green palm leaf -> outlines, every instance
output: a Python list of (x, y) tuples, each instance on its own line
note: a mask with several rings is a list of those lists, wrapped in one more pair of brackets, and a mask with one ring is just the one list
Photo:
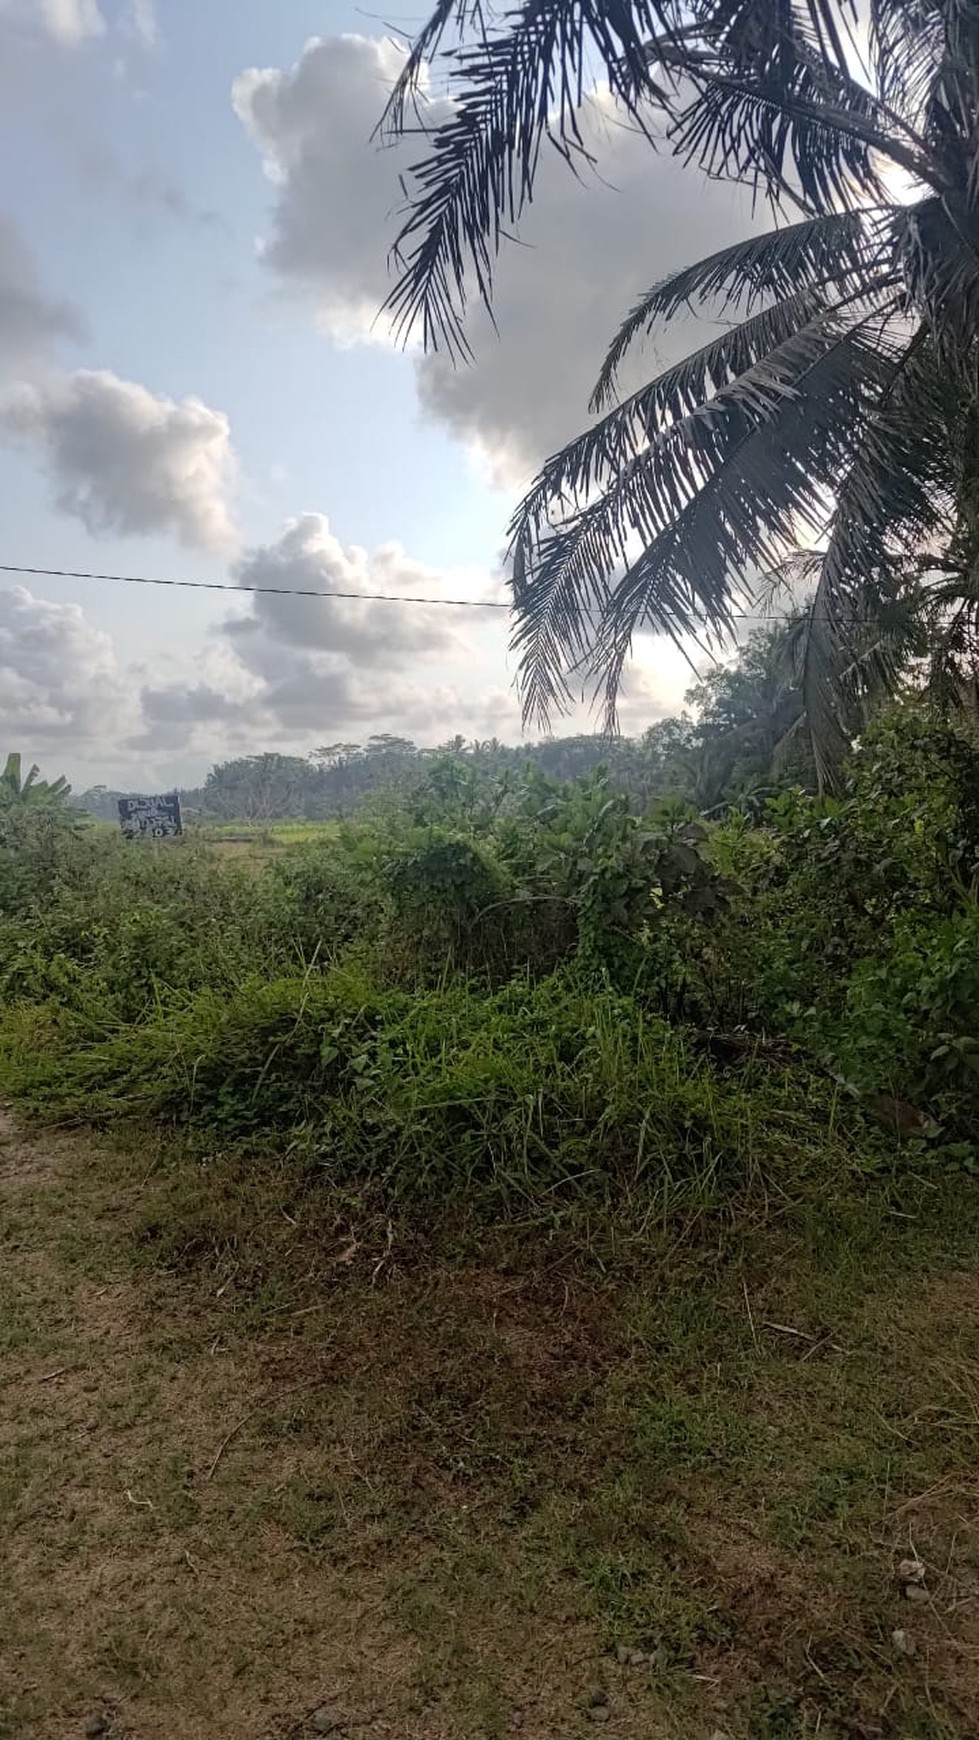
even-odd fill
[[(522, 0), (502, 17), (465, 0), (441, 1), (418, 41), (388, 118), (397, 130), (422, 79), (422, 61), (457, 31), (461, 40), (447, 51), (453, 111), (416, 168), (396, 254), (402, 272), (390, 304), (405, 331), (420, 318), (426, 343), (465, 352), (464, 309), (471, 293), (491, 305), (496, 254), (533, 193), (542, 145), (552, 141), (574, 166), (586, 154), (577, 119), (586, 73), (602, 68), (620, 105), (649, 136), (654, 113), (665, 119), (665, 148), (717, 178), (748, 182), (780, 212), (793, 200), (805, 216), (670, 275), (635, 303), (608, 352), (592, 402), (600, 420), (547, 462), (511, 524), (520, 679), (526, 711), (543, 718), (585, 682), (603, 691), (609, 718), (633, 635), (641, 628), (717, 638), (733, 632), (737, 604), (762, 570), (791, 561), (801, 533), (819, 537), (823, 547), (793, 560), (814, 586), (791, 640), (804, 711), (821, 781), (827, 782), (855, 716), (908, 652), (907, 609), (928, 591), (942, 648), (935, 676), (963, 669), (979, 619), (979, 134), (979, 26), (971, 0), (870, 0), (866, 77), (849, 0)], [(689, 307), (737, 312), (739, 323), (615, 404), (620, 367), (644, 335)], [(917, 184), (917, 198), (894, 197), (881, 168), (890, 160)], [(945, 579), (908, 587), (907, 573), (940, 558)]]
[(894, 217), (888, 208), (879, 207), (855, 212), (833, 212), (744, 239), (664, 278), (642, 296), (630, 312), (609, 349), (592, 398), (593, 409), (601, 409), (611, 401), (621, 365), (632, 346), (659, 323), (668, 321), (684, 308), (711, 305), (719, 315), (736, 305), (749, 312), (760, 302), (769, 303), (815, 287), (826, 293), (834, 288), (845, 293), (856, 275), (871, 272), (888, 245)]
[[(567, 681), (595, 647), (595, 668), (615, 682), (632, 635), (640, 624), (683, 638), (702, 624), (716, 637), (732, 633), (735, 604), (748, 593), (750, 570), (778, 562), (797, 534), (799, 521), (825, 516), (826, 496), (865, 395), (886, 368), (887, 341), (861, 330), (868, 320), (885, 317), (863, 299), (827, 309), (793, 299), (745, 323), (717, 342), (731, 379), (708, 397), (691, 404), (690, 388), (703, 383), (700, 370), (690, 368), (686, 415), (674, 396), (669, 418), (626, 463), (614, 455), (604, 477), (588, 452), (591, 441), (609, 440), (602, 430), (588, 433), (555, 460), (513, 525), (520, 575), (514, 598), (521, 621), (514, 637), (526, 710), (537, 719), (572, 697)], [(572, 510), (561, 524), (542, 532), (546, 504), (595, 484), (595, 498)], [(607, 577), (625, 567), (625, 575), (610, 589)], [(776, 340), (768, 350), (757, 345), (763, 335)], [(631, 561), (628, 552), (638, 543), (643, 553)], [(883, 299), (889, 293), (886, 279), (876, 289)]]

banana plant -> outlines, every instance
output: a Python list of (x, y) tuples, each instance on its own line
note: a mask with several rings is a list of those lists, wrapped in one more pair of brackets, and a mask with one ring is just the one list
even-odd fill
[(22, 757), (18, 752), (13, 752), (8, 755), (0, 777), (0, 807), (55, 805), (63, 803), (70, 794), (71, 786), (63, 775), (50, 782), (39, 778), (40, 769), (35, 763), (26, 775), (22, 776)]

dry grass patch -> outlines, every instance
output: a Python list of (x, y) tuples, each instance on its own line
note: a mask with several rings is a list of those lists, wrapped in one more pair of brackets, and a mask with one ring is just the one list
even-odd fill
[[(933, 1740), (979, 1731), (979, 1418), (976, 1410), (979, 1277), (968, 1265), (979, 1217), (969, 1186), (925, 1192), (902, 1220), (883, 1202), (801, 1206), (778, 1223), (712, 1227), (673, 1251), (623, 1234), (583, 1250), (571, 1234), (391, 1225), (376, 1205), (326, 1194), (300, 1167), (140, 1146), (108, 1150), (78, 1138), (26, 1142), (8, 1128), (0, 1157), (4, 1390), (0, 1421), (0, 1507), (8, 1572), (1, 1593), (0, 1735), (62, 1740), (98, 1717), (120, 1739), (307, 1736), (315, 1710), (328, 1709), (351, 1735), (546, 1740), (592, 1732), (596, 1716), (618, 1740), (880, 1736)], [(912, 1552), (925, 1563), (924, 1599), (909, 1599), (894, 1573)], [(910, 1656), (894, 1647), (895, 1629), (914, 1641)]]

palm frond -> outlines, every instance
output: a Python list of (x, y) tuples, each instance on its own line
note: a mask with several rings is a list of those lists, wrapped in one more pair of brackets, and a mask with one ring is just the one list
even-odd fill
[(964, 593), (959, 585), (938, 588), (930, 600), (930, 630), (928, 660), (924, 688), (925, 696), (942, 712), (952, 712), (966, 702), (974, 713), (979, 692), (979, 599), (973, 587), (967, 587)]
[[(538, 715), (567, 700), (569, 675), (580, 668), (604, 676), (610, 708), (632, 636), (641, 625), (681, 639), (701, 627), (720, 638), (733, 632), (733, 613), (753, 568), (772, 566), (795, 540), (800, 522), (813, 524), (824, 512), (826, 495), (886, 370), (887, 345), (880, 333), (881, 310), (854, 303), (851, 308), (824, 309), (712, 398), (655, 435), (642, 453), (613, 476), (605, 491), (536, 543), (533, 525), (522, 526), (521, 586), (515, 597), (521, 686), (528, 715)], [(625, 565), (625, 573), (612, 586), (607, 578)], [(875, 323), (872, 336), (862, 329), (871, 317)], [(629, 560), (636, 541), (642, 553)]]
[[(513, 523), (515, 605), (529, 625), (516, 636), (527, 678), (525, 697), (528, 714), (543, 720), (550, 705), (570, 703), (571, 694), (559, 673), (587, 655), (594, 638), (594, 619), (609, 609), (608, 574), (627, 565), (630, 542), (656, 539), (695, 495), (722, 452), (724, 442), (775, 409), (781, 398), (795, 390), (793, 375), (825, 340), (826, 309), (780, 306), (777, 327), (769, 310), (708, 349), (723, 354), (727, 382), (711, 391), (709, 371), (692, 358), (665, 377), (671, 389), (672, 415), (644, 423), (628, 404), (609, 416), (595, 433), (595, 443), (606, 448), (606, 464), (591, 456), (592, 436), (586, 435), (552, 460)], [(723, 584), (699, 590), (668, 576), (654, 604), (658, 619), (693, 634), (698, 617), (721, 639), (733, 629), (732, 607)], [(548, 509), (567, 498), (586, 501), (569, 519), (551, 529)], [(636, 397), (654, 411), (664, 377)], [(629, 418), (614, 447), (607, 432)], [(766, 334), (774, 342), (765, 348), (757, 341)], [(731, 376), (735, 356), (745, 365)]]
[(645, 548), (614, 591), (597, 636), (590, 670), (603, 682), (607, 715), (614, 718), (616, 692), (638, 628), (671, 629), (656, 613), (656, 600), (664, 584), (684, 578), (695, 590), (732, 593), (736, 583), (748, 589), (752, 572), (769, 568), (781, 561), (806, 529), (814, 533), (821, 524), (834, 483), (853, 454), (874, 403), (888, 378), (891, 343), (880, 329), (877, 310), (842, 330), (839, 317), (825, 325), (822, 343), (812, 352), (801, 349), (793, 389), (769, 416), (728, 432), (729, 444), (685, 508)]
[(884, 99), (914, 118), (920, 117), (932, 89), (935, 70), (940, 62), (945, 41), (947, 6), (940, 0), (870, 0), (869, 21), (871, 55), (879, 91)]
[(514, 517), (510, 532), (515, 544), (533, 542), (548, 522), (555, 504), (565, 501), (587, 501), (595, 490), (604, 489), (617, 475), (625, 481), (628, 468), (648, 453), (651, 440), (695, 413), (701, 417), (724, 409), (723, 393), (730, 387), (743, 403), (751, 392), (769, 388), (780, 379), (777, 352), (793, 336), (819, 325), (835, 304), (820, 287), (790, 295), (716, 336), (636, 391), (570, 444), (546, 462)]
[(794, 559), (789, 576), (815, 582), (809, 609), (800, 629), (800, 683), (810, 742), (821, 786), (833, 786), (846, 743), (846, 723), (859, 696), (893, 687), (901, 660), (907, 655), (907, 616), (894, 608), (907, 589), (903, 580), (911, 556), (933, 540), (945, 541), (955, 520), (951, 483), (955, 394), (937, 365), (935, 351), (927, 331), (921, 328), (893, 358), (890, 375), (836, 488), (831, 531), (825, 551)]
[(683, 108), (671, 104), (673, 116), (667, 135), (674, 151), (683, 161), (695, 163), (711, 177), (746, 183), (778, 206), (791, 199), (813, 214), (843, 207), (851, 210), (887, 197), (878, 159), (889, 159), (920, 179), (927, 179), (928, 165), (923, 143), (900, 119), (878, 103), (871, 92), (846, 73), (801, 50), (793, 59), (787, 57), (776, 73), (732, 70), (723, 55), (685, 51), (680, 57), (666, 47), (664, 54), (679, 66), (696, 94)]
[(821, 585), (821, 561), (818, 553), (805, 553), (794, 560), (795, 578), (816, 581), (804, 610), (791, 621), (786, 646), (793, 665), (793, 688), (799, 699), (798, 715), (792, 727), (794, 735), (805, 734), (819, 790), (836, 790), (842, 765), (853, 740), (881, 698), (893, 694), (913, 658), (923, 649), (921, 606), (917, 590), (901, 586), (884, 605), (878, 598), (874, 612), (849, 621), (846, 648), (841, 648), (836, 623), (827, 610), (826, 590)]
[(943, 197), (927, 197), (900, 211), (895, 226), (895, 237), (910, 295), (933, 330), (946, 368), (963, 365), (971, 377), (974, 373), (974, 339), (979, 326), (979, 216), (970, 201), (950, 192)]
[(609, 349), (592, 398), (592, 409), (600, 409), (610, 401), (624, 357), (638, 339), (688, 306), (702, 307), (712, 302), (718, 315), (735, 305), (749, 313), (761, 302), (770, 303), (816, 286), (825, 291), (837, 286), (845, 291), (855, 274), (873, 272), (889, 242), (893, 218), (888, 207), (828, 213), (746, 238), (664, 278), (643, 294), (629, 313)]
[(843, 36), (850, 37), (858, 16), (854, 0), (817, 0), (800, 6), (796, 0), (713, 0), (706, 22), (706, 32), (713, 41), (722, 43), (733, 64), (749, 64), (757, 70), (777, 67), (792, 44), (806, 42), (832, 66), (845, 70), (848, 58)]
[(425, 344), (465, 356), (464, 310), (472, 293), (491, 306), (494, 263), (502, 242), (532, 197), (543, 143), (549, 140), (574, 165), (586, 158), (578, 116), (586, 86), (600, 72), (626, 115), (650, 135), (653, 99), (668, 113), (672, 150), (715, 174), (751, 180), (778, 201), (792, 191), (816, 209), (865, 202), (879, 194), (875, 153), (918, 164), (914, 141), (901, 136), (900, 117), (895, 117), (849, 74), (838, 25), (853, 14), (848, 0), (523, 0), (500, 18), (481, 0), (442, 0), (417, 38), (380, 127), (387, 135), (407, 132), (409, 99), (417, 99), (428, 57), (439, 51), (453, 23), (462, 40), (442, 53), (452, 105), (450, 116), (429, 136), (429, 154), (410, 168), (408, 208), (391, 253), (398, 278), (386, 305), (403, 335), (420, 326)]
[(412, 40), (404, 67), (392, 91), (375, 131), (375, 136), (380, 138), (397, 136), (409, 129), (409, 116), (417, 114), (417, 103), (421, 84), (427, 74), (430, 62), (437, 56), (446, 35), (453, 27), (460, 38), (469, 33), (485, 39), (487, 32), (487, 20), (481, 0), (438, 0), (436, 7), (422, 28)]
[[(525, 0), (506, 16), (505, 29), (493, 35), (484, 29), (475, 45), (454, 48), (448, 57), (452, 114), (432, 135), (430, 155), (410, 169), (411, 196), (405, 220), (393, 245), (392, 258), (401, 275), (385, 305), (404, 336), (420, 324), (427, 348), (443, 345), (456, 357), (467, 353), (462, 317), (471, 288), (490, 306), (494, 262), (505, 228), (514, 225), (532, 194), (543, 140), (556, 142), (570, 161), (583, 150), (578, 116), (590, 68), (603, 66), (613, 93), (636, 120), (653, 83), (644, 48), (654, 32), (672, 33), (683, 24), (676, 0)], [(407, 94), (418, 85), (423, 54), (440, 41), (454, 11), (444, 0), (418, 41), (387, 112), (386, 128), (403, 132)]]

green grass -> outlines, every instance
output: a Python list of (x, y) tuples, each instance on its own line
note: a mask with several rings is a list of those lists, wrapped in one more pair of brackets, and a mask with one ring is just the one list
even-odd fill
[(317, 821), (285, 820), (266, 822), (258, 821), (196, 822), (189, 826), (188, 835), (195, 840), (208, 844), (236, 843), (283, 847), (336, 841), (343, 824), (332, 820)]

